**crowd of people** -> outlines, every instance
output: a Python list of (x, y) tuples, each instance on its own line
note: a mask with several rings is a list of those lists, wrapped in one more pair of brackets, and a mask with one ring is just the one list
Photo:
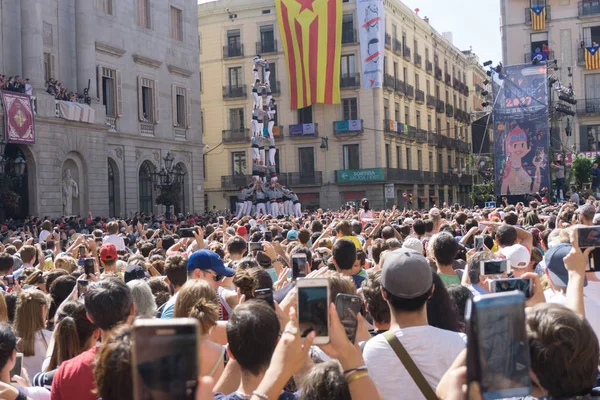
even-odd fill
[(51, 95), (55, 97), (56, 100), (74, 102), (85, 103), (85, 97), (69, 90), (63, 83), (51, 77), (46, 83), (46, 92)]
[(29, 78), (24, 79), (19, 76), (11, 76), (7, 77), (6, 75), (0, 74), (0, 90), (10, 91), (15, 92), (26, 94), (32, 96), (33, 89), (31, 84)]
[[(444, 206), (421, 210), (372, 210), (366, 198), (358, 209), (279, 215), (244, 216), (211, 214), (169, 217), (138, 214), (126, 219), (101, 217), (29, 218), (23, 221), (6, 221), (2, 226), (0, 252), (0, 399), (81, 399), (128, 400), (134, 398), (132, 324), (147, 320), (171, 321), (185, 317), (197, 320), (201, 329), (196, 399), (250, 400), (327, 399), (464, 399), (468, 387), (470, 398), (480, 398), (483, 386), (467, 385), (467, 352), (469, 324), (464, 315), (471, 301), (492, 291), (497, 274), (485, 275), (480, 267), (482, 261), (504, 259), (511, 268), (510, 276), (530, 279), (534, 286), (524, 309), (531, 383), (530, 398), (576, 398), (597, 395), (600, 323), (600, 275), (588, 259), (591, 250), (580, 249), (576, 232), (583, 226), (592, 226), (600, 213), (600, 203), (591, 198), (583, 204), (506, 203), (494, 208)], [(323, 278), (329, 286), (328, 341), (315, 344), (315, 331), (300, 332), (298, 317), (300, 279)], [(359, 295), (361, 306), (352, 343), (333, 303), (339, 294)], [(294, 258), (307, 260), (300, 278), (291, 273)], [(396, 353), (398, 342), (415, 365), (411, 366)]]

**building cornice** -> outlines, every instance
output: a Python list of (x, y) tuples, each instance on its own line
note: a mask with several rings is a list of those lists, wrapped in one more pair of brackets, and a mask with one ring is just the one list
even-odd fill
[(95, 43), (95, 47), (96, 51), (114, 57), (119, 58), (123, 56), (126, 52), (126, 50), (117, 47), (104, 43), (96, 41)]
[(177, 75), (183, 76), (184, 77), (190, 77), (193, 73), (193, 71), (173, 65), (167, 64), (167, 67), (170, 73)]
[(138, 54), (134, 54), (133, 57), (134, 62), (138, 64), (144, 65), (155, 69), (159, 68), (162, 64), (162, 62), (148, 57), (142, 56)]

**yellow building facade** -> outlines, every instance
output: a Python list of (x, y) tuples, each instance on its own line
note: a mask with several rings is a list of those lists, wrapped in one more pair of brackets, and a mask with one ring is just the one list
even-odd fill
[[(296, 111), (290, 110), (288, 73), (273, 0), (223, 0), (199, 5), (199, 28), (203, 131), (204, 135), (205, 197), (208, 208), (232, 209), (238, 188), (249, 182), (252, 162), (250, 149), (253, 69), (252, 58), (257, 54), (270, 63), (270, 84), (277, 107), (275, 132), (279, 181), (297, 192), (304, 208), (338, 208), (367, 196), (375, 208), (395, 204), (399, 207), (426, 207), (445, 202), (467, 204), (472, 180), (467, 162), (471, 147), (470, 113), (474, 103), (470, 95), (474, 89), (469, 86), (469, 58), (405, 5), (397, 1), (385, 1), (386, 26), (384, 88), (362, 90), (360, 52), (355, 1), (344, 0), (341, 66), (341, 103), (337, 105), (318, 104)], [(314, 134), (297, 136), (290, 134), (300, 124), (311, 124)], [(361, 121), (359, 129), (347, 132), (345, 121)]]

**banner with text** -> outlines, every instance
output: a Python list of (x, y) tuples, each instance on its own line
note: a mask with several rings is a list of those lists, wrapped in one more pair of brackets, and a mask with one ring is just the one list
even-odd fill
[(336, 171), (336, 182), (340, 183), (363, 182), (376, 182), (385, 180), (385, 173), (383, 168), (370, 168), (372, 169), (348, 170), (340, 170)]
[(549, 152), (549, 128), (547, 70), (545, 65), (534, 66), (528, 64), (513, 66), (505, 66), (501, 72), (493, 74), (493, 98), (494, 140), (496, 191), (497, 195), (522, 195), (537, 192), (541, 189), (549, 187), (550, 180), (548, 156)]
[(383, 0), (357, 0), (357, 12), (362, 68), (362, 80), (364, 89), (379, 88), (383, 87), (383, 65), (384, 59), (385, 31), (385, 24), (384, 5)]

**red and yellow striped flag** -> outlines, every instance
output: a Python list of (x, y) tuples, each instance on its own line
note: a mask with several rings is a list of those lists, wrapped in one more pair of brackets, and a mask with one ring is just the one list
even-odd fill
[(599, 53), (600, 46), (595, 45), (597, 46), (585, 47), (585, 61), (587, 70), (591, 70), (600, 69), (600, 51)]
[(275, 0), (278, 18), (279, 29), (282, 36), (284, 50), (288, 67), (291, 104), (292, 110), (303, 108), (315, 103), (334, 104), (340, 104), (340, 71), (342, 16), (342, 0)]
[(538, 6), (536, 7), (531, 7), (531, 12), (532, 30), (535, 31), (546, 30), (546, 6)]

